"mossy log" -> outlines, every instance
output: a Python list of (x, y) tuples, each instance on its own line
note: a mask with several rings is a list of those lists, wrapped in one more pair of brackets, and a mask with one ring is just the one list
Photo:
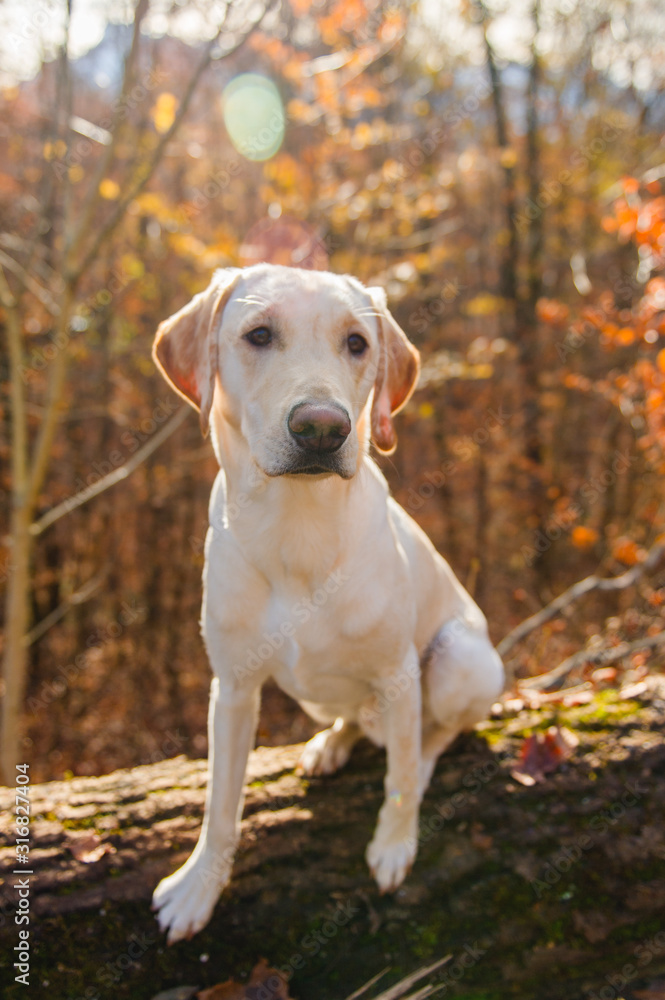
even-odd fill
[[(1, 889), (0, 976), (3, 997), (151, 999), (159, 990), (186, 984), (206, 986), (246, 974), (261, 956), (290, 974), (290, 993), (300, 1000), (342, 1000), (386, 966), (385, 983), (445, 955), (453, 957), (434, 977), (443, 994), (475, 1000), (511, 997), (568, 1000), (626, 996), (651, 987), (665, 971), (665, 749), (662, 733), (664, 703), (656, 688), (628, 700), (611, 691), (580, 707), (518, 711), (464, 737), (441, 759), (422, 809), (419, 855), (411, 875), (395, 895), (379, 896), (363, 861), (382, 798), (384, 754), (366, 744), (358, 746), (349, 765), (335, 777), (308, 781), (294, 774), (301, 747), (258, 748), (250, 760), (242, 837), (233, 877), (208, 928), (192, 940), (167, 949), (148, 906), (157, 880), (183, 862), (195, 843), (203, 810), (206, 762), (181, 758), (106, 775), (30, 787), (30, 991), (15, 981), (13, 946), (17, 944), (13, 791), (0, 790), (0, 863), (5, 876)], [(524, 736), (555, 723), (573, 729), (580, 741), (571, 758), (545, 780), (527, 788), (512, 777)]]

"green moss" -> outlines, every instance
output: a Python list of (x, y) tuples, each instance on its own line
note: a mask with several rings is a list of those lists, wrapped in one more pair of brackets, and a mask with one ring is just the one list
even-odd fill
[(59, 821), (56, 813), (52, 811), (47, 812), (34, 814), (36, 819), (42, 819), (51, 822), (57, 822)]
[(639, 704), (633, 700), (618, 701), (607, 698), (599, 700), (588, 705), (568, 712), (568, 724), (575, 727), (597, 730), (602, 729), (610, 729), (623, 720), (635, 716), (639, 709)]
[(505, 743), (505, 736), (498, 727), (496, 730), (485, 730), (479, 733), (479, 736), (487, 745), (491, 749)]
[(61, 821), (63, 828), (67, 830), (84, 830), (95, 829), (96, 823), (94, 821), (100, 817), (83, 817), (79, 819), (66, 819)]

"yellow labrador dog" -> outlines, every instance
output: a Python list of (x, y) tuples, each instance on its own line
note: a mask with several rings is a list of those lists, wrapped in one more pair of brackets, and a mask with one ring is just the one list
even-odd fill
[(254, 742), (261, 685), (269, 675), (326, 728), (306, 744), (300, 768), (307, 775), (331, 774), (347, 761), (354, 743), (363, 734), (387, 749), (385, 799), (365, 858), (382, 892), (396, 889), (407, 875), (416, 854), (419, 805), (438, 756), (458, 734), (483, 719), (503, 688), (503, 667), (489, 640), (484, 616), (419, 527), (390, 496), (385, 480), (368, 453), (371, 440), (379, 452), (390, 453), (397, 444), (392, 417), (409, 399), (418, 378), (419, 356), (387, 309), (385, 293), (346, 276), (263, 264), (217, 272), (207, 289), (159, 327), (154, 347), (155, 361), (171, 385), (199, 410), (203, 433), (210, 431), (220, 470), (212, 492), (206, 545), (202, 629), (213, 672), (209, 717), (210, 774), (200, 839), (185, 865), (158, 885), (152, 902), (170, 944), (204, 928), (230, 875), (242, 809), (245, 769)]

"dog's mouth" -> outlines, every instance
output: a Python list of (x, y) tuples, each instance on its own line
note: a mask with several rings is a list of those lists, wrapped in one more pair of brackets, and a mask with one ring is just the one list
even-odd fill
[(346, 469), (344, 463), (335, 456), (327, 458), (317, 456), (316, 461), (306, 460), (303, 455), (302, 461), (297, 459), (289, 462), (272, 471), (265, 470), (271, 478), (286, 476), (293, 477), (330, 477), (336, 475), (343, 479), (349, 479), (354, 474)]
[(344, 479), (351, 478), (351, 475), (343, 468), (336, 465), (327, 466), (321, 465), (308, 465), (310, 466), (292, 468), (288, 467), (280, 471), (277, 475), (297, 477), (306, 476), (314, 477), (319, 476), (323, 476), (328, 477), (337, 475)]

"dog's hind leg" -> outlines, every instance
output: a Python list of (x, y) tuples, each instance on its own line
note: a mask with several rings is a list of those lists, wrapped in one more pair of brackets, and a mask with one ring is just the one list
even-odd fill
[(441, 628), (425, 655), (423, 666), (423, 736), (420, 781), (421, 796), (426, 791), (438, 757), (452, 742), (460, 732), (472, 729), (474, 725), (487, 717), (492, 705), (501, 694), (504, 684), (504, 673), (501, 659), (483, 630), (470, 627), (455, 618)]
[(310, 776), (331, 774), (337, 771), (347, 763), (353, 747), (361, 735), (359, 727), (356, 723), (347, 721), (340, 716), (331, 727), (315, 735), (306, 745), (302, 754), (298, 769), (300, 773)]

